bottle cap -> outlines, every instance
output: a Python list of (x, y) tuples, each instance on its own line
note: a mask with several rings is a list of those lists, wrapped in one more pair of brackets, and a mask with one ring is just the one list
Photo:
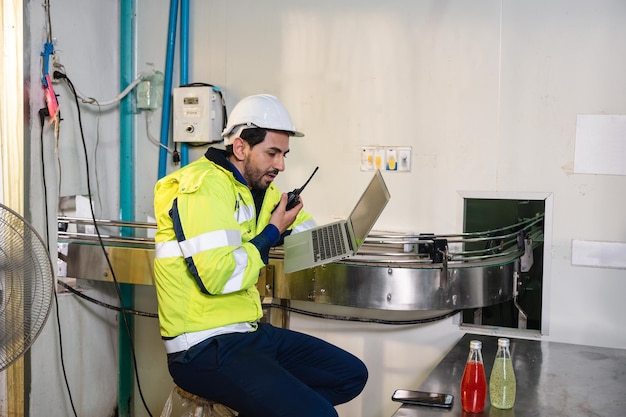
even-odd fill
[(470, 348), (473, 349), (481, 349), (482, 347), (482, 342), (477, 340), (474, 340), (470, 341)]
[(498, 346), (505, 347), (509, 347), (510, 343), (509, 339), (505, 338), (499, 338), (498, 341)]

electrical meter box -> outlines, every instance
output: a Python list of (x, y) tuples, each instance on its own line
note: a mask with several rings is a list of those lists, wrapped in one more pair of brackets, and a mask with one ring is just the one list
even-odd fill
[(201, 143), (219, 141), (223, 127), (223, 108), (221, 100), (221, 95), (209, 86), (190, 86), (188, 87), (179, 87), (173, 89), (173, 138), (174, 142), (197, 142)]

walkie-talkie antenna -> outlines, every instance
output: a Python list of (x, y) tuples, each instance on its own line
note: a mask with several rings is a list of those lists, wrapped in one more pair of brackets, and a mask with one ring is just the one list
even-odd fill
[[(292, 191), (288, 193), (288, 198), (285, 210), (287, 211), (291, 209), (296, 206), (299, 202), (299, 196), (300, 194), (313, 177), (317, 171), (319, 167), (316, 167), (312, 174), (304, 184), (304, 185), (299, 188), (297, 188)], [(277, 208), (275, 207), (272, 213)]]
[(311, 175), (308, 179), (303, 186), (298, 189), (298, 194), (300, 194), (313, 177), (314, 175), (317, 171), (319, 167), (316, 167), (312, 174)]

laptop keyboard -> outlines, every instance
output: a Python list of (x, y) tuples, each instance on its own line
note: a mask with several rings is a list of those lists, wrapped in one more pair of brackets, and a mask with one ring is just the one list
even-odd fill
[(346, 251), (344, 240), (341, 233), (341, 224), (337, 223), (316, 229), (312, 230), (313, 247), (314, 257), (315, 260), (325, 260), (345, 253)]

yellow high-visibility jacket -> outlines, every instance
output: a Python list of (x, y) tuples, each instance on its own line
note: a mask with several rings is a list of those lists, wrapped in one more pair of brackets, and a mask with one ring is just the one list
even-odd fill
[[(161, 336), (165, 338), (217, 328), (238, 323), (253, 323), (262, 316), (260, 296), (255, 286), (261, 269), (266, 264), (270, 246), (276, 245), (282, 238), (275, 226), (269, 224), (271, 212), (280, 199), (282, 193), (272, 184), (256, 201), (262, 205), (257, 211), (254, 197), (241, 175), (228, 161), (221, 150), (210, 148), (203, 157), (159, 180), (154, 188), (154, 207), (157, 225), (154, 268)], [(301, 211), (289, 231), (294, 233), (313, 227), (315, 223), (310, 214)]]

